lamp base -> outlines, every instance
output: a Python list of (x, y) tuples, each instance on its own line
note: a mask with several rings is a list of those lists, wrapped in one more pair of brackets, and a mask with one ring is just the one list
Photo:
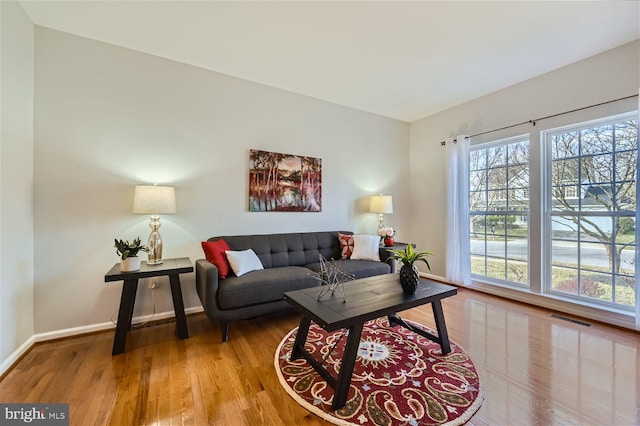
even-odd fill
[(162, 256), (162, 239), (158, 231), (160, 227), (159, 216), (154, 214), (151, 218), (150, 229), (151, 227), (152, 231), (149, 237), (147, 246), (149, 250), (148, 254), (147, 265), (157, 265), (163, 263)]

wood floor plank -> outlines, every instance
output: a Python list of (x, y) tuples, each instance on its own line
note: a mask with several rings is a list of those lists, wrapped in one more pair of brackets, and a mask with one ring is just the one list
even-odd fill
[[(69, 402), (71, 425), (259, 425), (320, 425), (326, 423), (298, 405), (282, 388), (273, 366), (275, 351), (282, 338), (298, 324), (299, 316), (292, 311), (232, 324), (230, 342), (220, 342), (219, 324), (212, 325), (203, 314), (189, 316), (190, 339), (176, 339), (175, 323), (168, 322), (134, 330), (128, 335), (125, 353), (112, 358), (113, 331), (36, 344), (0, 382), (0, 401), (29, 403), (52, 402)], [(640, 422), (640, 337), (638, 333), (598, 324), (588, 327), (551, 317), (549, 311), (466, 290), (461, 288), (458, 295), (442, 300), (450, 339), (470, 353), (480, 375), (486, 401), (470, 421), (469, 425), (580, 424), (632, 425)], [(401, 317), (435, 328), (431, 307), (427, 305), (400, 313)]]

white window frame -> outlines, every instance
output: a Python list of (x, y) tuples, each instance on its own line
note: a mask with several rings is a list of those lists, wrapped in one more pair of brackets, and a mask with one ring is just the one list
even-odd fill
[[(558, 291), (552, 288), (552, 217), (562, 215), (557, 211), (552, 211), (552, 193), (550, 189), (552, 185), (549, 181), (551, 174), (551, 166), (552, 162), (550, 150), (551, 141), (547, 140), (550, 135), (582, 130), (589, 127), (611, 125), (626, 120), (639, 120), (638, 111), (612, 115), (585, 121), (578, 121), (567, 125), (550, 128), (540, 132), (541, 157), (543, 189), (547, 189), (542, 199), (543, 217), (543, 234), (544, 255), (542, 265), (542, 292), (558, 298), (569, 300), (581, 305), (590, 306), (596, 306), (608, 311), (625, 311), (630, 312), (635, 311), (635, 307), (629, 307), (614, 303)], [(583, 216), (621, 217), (629, 217), (629, 215), (616, 212), (591, 213)], [(579, 193), (582, 198), (582, 188), (580, 187)], [(636, 266), (636, 275), (639, 271), (638, 265)], [(579, 211), (577, 216), (582, 216)]]
[[(530, 258), (530, 251), (528, 248), (526, 261), (527, 265), (527, 284), (521, 283), (471, 273), (472, 280), (479, 280), (496, 285), (521, 289), (529, 289), (531, 281), (531, 274), (529, 258)], [(531, 142), (528, 134), (521, 134), (516, 136), (479, 143), (472, 144), (471, 150), (482, 149), (488, 149), (526, 141), (529, 145), (529, 169), (531, 164)], [(525, 216), (522, 210), (507, 210), (515, 216), (524, 217), (527, 224), (530, 224), (529, 213), (532, 210), (530, 204)], [(508, 211), (499, 209), (490, 211), (486, 209), (486, 215), (499, 215), (504, 214)], [(531, 230), (527, 226), (527, 241), (530, 242)], [(507, 196), (496, 198), (499, 200), (507, 200)], [(508, 190), (508, 186), (503, 190), (506, 196)], [(531, 175), (529, 175), (529, 185), (531, 185)], [(470, 211), (471, 216), (477, 211)], [(471, 253), (469, 253), (469, 263), (471, 260)], [(505, 248), (505, 261), (506, 259), (506, 246)], [(487, 257), (485, 247), (485, 258)], [(522, 187), (515, 190), (522, 190)]]

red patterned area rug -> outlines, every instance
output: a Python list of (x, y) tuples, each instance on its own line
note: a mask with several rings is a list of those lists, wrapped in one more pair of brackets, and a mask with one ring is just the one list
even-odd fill
[[(451, 341), (451, 353), (443, 356), (439, 345), (400, 326), (390, 327), (386, 317), (365, 323), (346, 405), (335, 412), (331, 408), (333, 390), (304, 359), (289, 361), (297, 330), (292, 330), (281, 342), (275, 354), (275, 366), (281, 384), (293, 399), (311, 412), (332, 423), (344, 425), (460, 425), (468, 421), (482, 404), (483, 396), (476, 368), (468, 355), (455, 343)], [(347, 339), (341, 331), (328, 333), (312, 322), (305, 347), (319, 362), (325, 358), (324, 365), (333, 376), (337, 377), (344, 348)], [(433, 333), (429, 328), (412, 322), (416, 326)]]

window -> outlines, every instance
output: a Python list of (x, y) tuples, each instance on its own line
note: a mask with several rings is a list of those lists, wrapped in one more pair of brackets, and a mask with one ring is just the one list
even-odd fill
[(578, 191), (577, 186), (570, 185), (564, 187), (564, 195), (565, 199), (577, 199)]
[(573, 302), (618, 311), (632, 311), (636, 303), (636, 219), (638, 176), (638, 112), (628, 113), (562, 127), (545, 128), (539, 133), (485, 142), (472, 140), (469, 158), (470, 269), (473, 281), (515, 287), (534, 293), (549, 294)]
[(470, 226), (471, 274), (505, 283), (523, 286), (528, 286), (528, 270), (527, 266), (528, 252), (529, 166), (529, 137), (518, 137), (472, 147), (470, 151)]
[(547, 180), (547, 198), (546, 218), (548, 239), (547, 244), (551, 254), (546, 289), (550, 292), (628, 310), (635, 306), (635, 223), (638, 147), (638, 128), (637, 115), (633, 114), (547, 131), (543, 135), (546, 152)]

